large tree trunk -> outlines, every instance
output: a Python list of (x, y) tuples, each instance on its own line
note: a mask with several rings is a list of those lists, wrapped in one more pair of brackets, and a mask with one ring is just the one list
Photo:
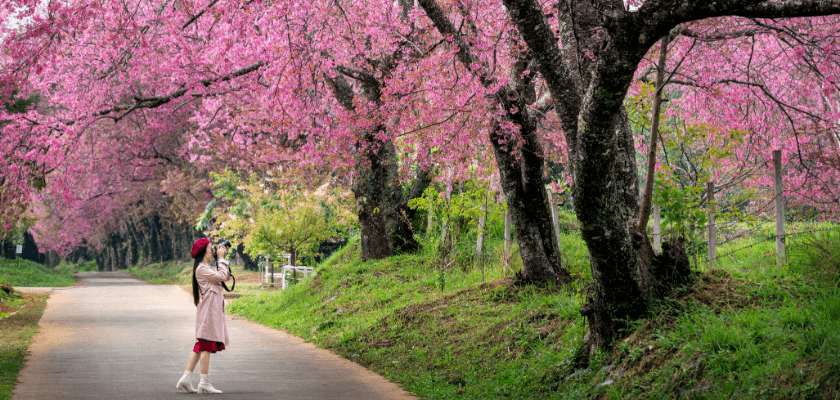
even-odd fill
[(561, 34), (565, 51), (561, 51), (538, 2), (531, 0), (505, 0), (514, 21), (537, 61), (538, 67), (548, 86), (567, 137), (569, 156), (574, 180), (573, 193), (575, 208), (590, 256), (590, 264), (594, 282), (590, 302), (580, 311), (590, 319), (590, 346), (610, 346), (631, 321), (643, 317), (647, 311), (651, 286), (651, 257), (653, 253), (645, 232), (631, 232), (638, 210), (638, 179), (633, 140), (622, 105), (638, 61), (644, 53), (637, 44), (605, 45), (602, 36), (589, 33), (602, 28), (604, 7), (622, 7), (617, 3), (609, 6), (593, 1), (558, 2), (557, 11), (562, 27)]
[(542, 151), (532, 127), (518, 120), (520, 127), (519, 137), (523, 139), (522, 149), (517, 154), (498, 142), (503, 138), (497, 127), (491, 131), (490, 137), (500, 174), (500, 180), (506, 199), (508, 208), (519, 245), (523, 266), (521, 278), (524, 282), (541, 284), (562, 282), (566, 283), (571, 281), (571, 275), (562, 267), (560, 251), (553, 228), (547, 193), (543, 182), (544, 162)]
[[(395, 148), (390, 142), (386, 143), (378, 142), (379, 146), (378, 151), (367, 150), (365, 162), (360, 162), (356, 170), (357, 177), (353, 184), (352, 189), (356, 199), (356, 207), (361, 233), (361, 256), (362, 260), (384, 258), (394, 254), (394, 249), (391, 239), (391, 227), (389, 215), (393, 207), (391, 203), (393, 196), (390, 178), (397, 169)], [(366, 139), (372, 144), (376, 142), (372, 134), (368, 134)]]
[[(361, 233), (361, 259), (378, 259), (394, 255), (395, 250), (412, 251), (419, 247), (413, 236), (410, 224), (413, 220), (413, 211), (406, 206), (408, 200), (403, 197), (399, 182), (397, 154), (394, 142), (378, 140), (375, 135), (385, 130), (385, 126), (378, 126), (371, 131), (365, 133), (358, 146), (359, 153), (355, 171), (357, 175), (352, 187), (356, 200), (356, 207)], [(372, 75), (363, 72), (355, 71), (350, 75), (358, 81), (360, 90), (359, 95), (369, 101), (377, 104), (381, 103), (381, 82)], [(352, 87), (342, 74), (332, 78), (326, 78), (340, 104), (348, 111), (355, 112), (353, 101), (356, 95)], [(429, 184), (425, 175), (416, 185), (420, 196)], [(392, 65), (389, 59), (381, 63), (382, 74), (387, 74)]]

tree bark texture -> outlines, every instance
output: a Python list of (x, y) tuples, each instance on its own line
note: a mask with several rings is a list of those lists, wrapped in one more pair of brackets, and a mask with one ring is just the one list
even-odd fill
[[(392, 212), (392, 202), (394, 197), (391, 176), (397, 173), (396, 150), (392, 143), (385, 143), (379, 142), (382, 146), (378, 152), (367, 151), (365, 162), (359, 164), (356, 171), (357, 177), (353, 184), (352, 189), (356, 199), (356, 208), (361, 232), (361, 258), (365, 260), (382, 258), (394, 255), (394, 248), (391, 238), (391, 232), (395, 225), (389, 216)], [(370, 140), (374, 140), (370, 134)]]
[[(415, 251), (420, 247), (414, 238), (412, 223), (414, 219), (414, 211), (407, 206), (408, 201), (421, 195), (431, 180), (424, 171), (418, 171), (414, 186), (409, 194), (408, 198), (404, 198), (399, 182), (397, 154), (393, 142), (377, 138), (378, 134), (386, 129), (383, 124), (365, 133), (359, 142), (356, 167), (356, 179), (353, 184), (352, 189), (356, 199), (356, 207), (361, 233), (360, 247), (362, 259), (378, 259), (394, 255), (396, 251)], [(379, 79), (366, 72), (339, 67), (339, 72), (345, 74), (326, 78), (337, 100), (347, 111), (355, 112), (354, 97), (359, 96), (375, 104), (381, 103), (381, 90), (382, 84)], [(386, 59), (379, 63), (381, 72), (386, 76), (394, 64)], [(356, 79), (360, 93), (355, 92), (347, 79)]]
[(572, 188), (576, 213), (581, 223), (582, 234), (590, 253), (590, 264), (594, 282), (590, 300), (581, 312), (590, 319), (590, 346), (608, 346), (628, 324), (646, 313), (650, 280), (649, 243), (644, 235), (631, 236), (630, 226), (638, 211), (638, 183), (634, 144), (622, 103), (637, 63), (622, 58), (621, 51), (633, 51), (636, 47), (603, 49), (603, 41), (591, 33), (603, 28), (603, 13), (624, 5), (597, 1), (559, 1), (557, 6), (564, 51), (560, 50), (539, 4), (530, 0), (505, 0), (519, 31), (533, 53), (541, 73), (545, 78), (567, 137), (569, 158), (574, 183)]
[(548, 198), (543, 182), (544, 162), (542, 155), (542, 149), (538, 141), (532, 125), (525, 123), (525, 113), (518, 113), (522, 118), (518, 135), (525, 141), (518, 153), (498, 143), (504, 136), (497, 126), (489, 133), (500, 174), (500, 180), (506, 199), (517, 240), (519, 244), (523, 267), (521, 278), (523, 282), (538, 283), (566, 283), (571, 281), (571, 275), (562, 267), (560, 251), (553, 230)]

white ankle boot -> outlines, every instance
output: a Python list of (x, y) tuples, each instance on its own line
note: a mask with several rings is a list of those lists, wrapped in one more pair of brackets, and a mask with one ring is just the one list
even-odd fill
[(192, 375), (192, 371), (185, 371), (184, 374), (176, 384), (176, 389), (182, 388), (191, 393), (196, 393), (196, 389), (193, 387), (191, 379)]
[(222, 391), (215, 389), (212, 385), (209, 380), (209, 376), (205, 374), (200, 374), (200, 382), (197, 389), (199, 394), (208, 393), (215, 393), (219, 394), (223, 393)]

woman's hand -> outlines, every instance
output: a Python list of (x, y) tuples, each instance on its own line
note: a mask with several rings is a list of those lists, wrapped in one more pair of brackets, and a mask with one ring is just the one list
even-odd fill
[(225, 246), (218, 246), (216, 252), (217, 250), (217, 257), (220, 258), (225, 258), (226, 253), (228, 252), (228, 248)]

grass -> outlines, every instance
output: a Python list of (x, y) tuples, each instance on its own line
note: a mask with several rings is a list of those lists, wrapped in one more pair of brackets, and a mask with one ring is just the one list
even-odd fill
[(190, 285), (191, 281), (192, 264), (175, 261), (156, 263), (135, 266), (127, 269), (126, 272), (140, 279), (156, 284)]
[(75, 284), (76, 278), (72, 273), (58, 269), (54, 270), (42, 264), (37, 263), (19, 258), (14, 260), (4, 258), (0, 258), (0, 282), (4, 282), (12, 286), (25, 287), (57, 287), (70, 286)]
[(827, 235), (810, 241), (789, 238), (790, 260), (782, 269), (775, 265), (774, 243), (766, 240), (718, 261), (714, 270), (696, 272), (697, 280), (654, 306), (648, 318), (635, 322), (635, 332), (608, 352), (597, 353), (587, 368), (574, 367), (587, 328), (578, 311), (583, 301), (583, 287), (591, 280), (585, 247), (573, 230), (561, 236), (565, 266), (583, 278), (571, 287), (539, 289), (515, 286), (508, 277), (522, 265), (503, 266), (500, 241), (490, 239), (484, 282), (476, 263), (443, 262), (439, 254), (400, 255), (377, 261), (358, 260), (358, 245), (353, 242), (317, 268), (316, 276), (286, 290), (235, 300), (228, 310), (262, 324), (281, 329), (336, 352), (394, 380), (422, 398), (437, 399), (535, 398), (580, 399), (662, 399), (681, 398), (714, 399), (783, 399), (840, 398), (840, 293), (835, 280), (812, 273), (814, 260), (826, 260), (826, 255), (812, 256), (816, 250), (837, 256), (840, 250), (832, 246), (834, 236)]
[[(12, 392), (17, 380), (18, 375), (24, 364), (27, 350), (32, 338), (37, 331), (38, 324), (46, 305), (47, 296), (39, 295), (20, 294), (15, 292), (12, 296), (6, 296), (0, 304), (0, 400), (11, 398)], [(7, 316), (12, 310), (20, 310), (15, 315)]]
[(76, 272), (92, 272), (99, 271), (95, 260), (91, 260), (83, 263), (78, 264), (68, 263), (63, 261), (57, 266), (55, 268), (56, 271), (60, 271), (61, 273), (72, 274)]

